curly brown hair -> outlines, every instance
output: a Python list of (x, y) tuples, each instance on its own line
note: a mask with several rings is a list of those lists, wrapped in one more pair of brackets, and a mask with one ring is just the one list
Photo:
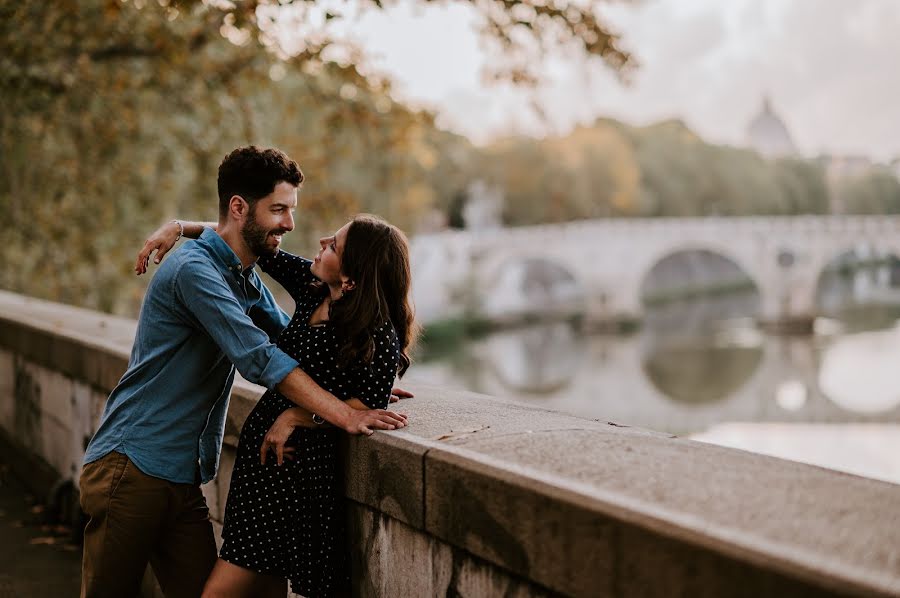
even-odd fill
[(362, 213), (352, 220), (348, 229), (341, 259), (341, 272), (356, 284), (354, 289), (330, 305), (329, 318), (335, 326), (342, 343), (338, 361), (345, 366), (354, 362), (371, 363), (374, 353), (373, 330), (389, 321), (396, 332), (400, 346), (400, 362), (397, 375), (402, 377), (411, 363), (409, 352), (418, 334), (418, 327), (414, 320), (414, 312), (410, 299), (411, 274), (408, 243), (402, 231), (378, 217)]
[(223, 160), (219, 167), (217, 180), (220, 217), (227, 213), (230, 199), (235, 195), (242, 197), (252, 207), (257, 201), (273, 192), (276, 185), (283, 181), (297, 187), (303, 182), (304, 176), (297, 163), (280, 150), (274, 148), (262, 149), (251, 145), (234, 149)]

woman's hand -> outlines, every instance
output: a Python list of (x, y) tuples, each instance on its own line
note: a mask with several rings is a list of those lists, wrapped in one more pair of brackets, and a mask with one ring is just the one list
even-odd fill
[(296, 407), (283, 411), (269, 429), (266, 434), (260, 448), (260, 460), (263, 465), (265, 464), (267, 455), (270, 450), (275, 453), (277, 465), (282, 465), (285, 458), (292, 461), (294, 449), (285, 445), (289, 437), (299, 423), (299, 415)]
[(404, 390), (400, 388), (393, 388), (388, 402), (393, 403), (397, 402), (401, 399), (413, 398), (414, 394), (408, 391)]
[(146, 272), (151, 254), (156, 250), (156, 255), (154, 259), (154, 263), (159, 264), (163, 257), (175, 244), (182, 234), (183, 226), (175, 220), (174, 221), (164, 224), (148, 237), (142, 249), (139, 253), (135, 265), (135, 271), (138, 276)]

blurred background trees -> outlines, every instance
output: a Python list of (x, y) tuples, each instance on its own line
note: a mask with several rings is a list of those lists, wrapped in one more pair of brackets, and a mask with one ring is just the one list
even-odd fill
[[(391, 81), (367, 72), (363, 53), (329, 34), (328, 23), (342, 18), (313, 2), (194, 0), (60, 0), (49, 2), (0, 0), (0, 189), (1, 288), (112, 312), (135, 314), (147, 280), (131, 274), (134, 253), (154, 226), (172, 217), (212, 219), (216, 216), (215, 174), (220, 159), (234, 147), (248, 143), (281, 148), (300, 163), (306, 175), (295, 233), (286, 240), (289, 250), (311, 250), (313, 240), (359, 210), (380, 214), (410, 232), (462, 225), (462, 209), (473, 181), (483, 181), (503, 190), (503, 223), (515, 225), (604, 217), (827, 213), (832, 190), (819, 163), (797, 159), (766, 160), (751, 151), (707, 144), (677, 120), (637, 128), (604, 118), (558, 138), (509, 137), (481, 147), (435, 126), (433, 114), (398, 103), (391, 95)], [(626, 77), (635, 62), (589, 4), (563, 6), (536, 0), (487, 0), (469, 3), (479, 16), (485, 40), (500, 49), (503, 59), (490, 67), (489, 78), (527, 85), (537, 80), (540, 54), (551, 44), (570, 44)], [(889, 171), (874, 170), (836, 186), (843, 212), (875, 213), (900, 211), (900, 185)], [(293, 22), (277, 18), (287, 8), (296, 9)], [(382, 2), (370, 0), (359, 5), (379, 11)], [(285, 21), (297, 29), (285, 33)]]

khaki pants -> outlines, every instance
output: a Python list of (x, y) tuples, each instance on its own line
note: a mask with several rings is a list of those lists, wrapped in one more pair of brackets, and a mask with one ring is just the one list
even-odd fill
[(98, 598), (105, 597), (126, 598), (137, 595), (144, 572), (149, 561), (166, 597), (198, 597), (216, 560), (216, 548), (207, 506), (198, 484), (177, 484), (144, 474), (123, 454), (112, 452), (102, 458), (84, 466), (80, 483), (82, 509), (88, 517), (84, 537), (81, 598)]

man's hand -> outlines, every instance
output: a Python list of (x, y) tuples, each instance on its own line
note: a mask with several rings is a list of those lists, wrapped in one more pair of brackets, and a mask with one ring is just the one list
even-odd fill
[(384, 410), (361, 410), (353, 409), (343, 429), (350, 434), (359, 434), (372, 435), (376, 429), (385, 430), (391, 430), (403, 428), (407, 425), (407, 415)]
[(388, 402), (393, 403), (398, 402), (400, 399), (413, 398), (414, 394), (408, 391), (404, 390), (400, 388), (393, 388)]
[(182, 229), (177, 223), (173, 222), (165, 223), (149, 236), (143, 247), (139, 253), (134, 268), (137, 275), (146, 273), (151, 254), (156, 251), (154, 263), (159, 264), (164, 256), (175, 244), (179, 237), (179, 233)]
[(285, 458), (292, 459), (294, 450), (292, 447), (286, 447), (285, 444), (295, 428), (295, 415), (291, 409), (286, 409), (274, 422), (267, 432), (260, 448), (260, 460), (263, 466), (266, 462), (267, 453), (271, 450), (275, 453), (277, 465), (282, 465)]

